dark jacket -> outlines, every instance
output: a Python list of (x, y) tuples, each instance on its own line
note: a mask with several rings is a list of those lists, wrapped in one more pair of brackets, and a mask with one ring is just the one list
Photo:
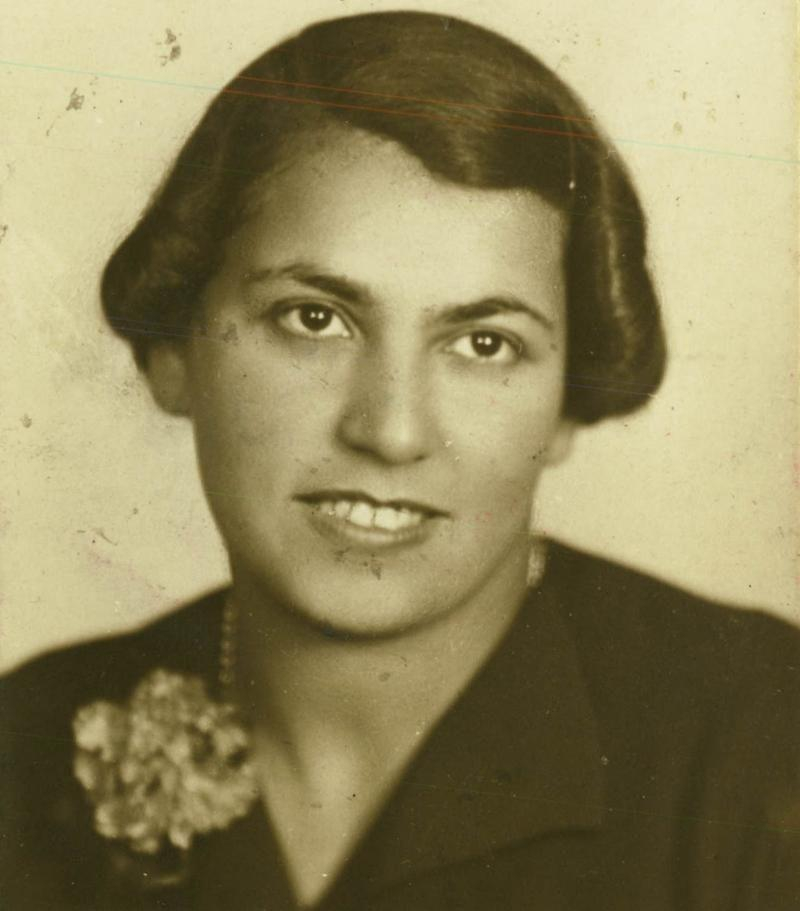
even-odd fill
[[(554, 544), (545, 578), (528, 597), (504, 642), (430, 736), (380, 816), (321, 905), (325, 911), (626, 911), (787, 911), (800, 908), (800, 634), (767, 614), (717, 606), (629, 570)], [(216, 593), (132, 634), (65, 649), (35, 660), (7, 677), (2, 688), (2, 907), (16, 911), (143, 908), (245, 911), (284, 911), (294, 907), (273, 833), (260, 807), (226, 830), (197, 840), (188, 874), (180, 884), (147, 888), (146, 868), (125, 868), (114, 845), (93, 832), (90, 809), (72, 773), (72, 719), (76, 708), (99, 698), (124, 702), (139, 678), (156, 666), (202, 675), (214, 691), (223, 593)]]

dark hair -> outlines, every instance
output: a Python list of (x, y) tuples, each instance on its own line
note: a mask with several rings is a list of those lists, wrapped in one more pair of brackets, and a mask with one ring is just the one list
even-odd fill
[(531, 189), (568, 214), (569, 228), (565, 255), (568, 343), (565, 414), (585, 424), (633, 410), (648, 400), (661, 381), (665, 364), (665, 343), (658, 305), (645, 260), (645, 222), (634, 188), (621, 160), (574, 94), (546, 67), (521, 47), (490, 31), (456, 18), (413, 11), (358, 15), (317, 23), (264, 53), (221, 90), (179, 154), (175, 164), (137, 225), (110, 258), (102, 279), (102, 302), (109, 324), (130, 342), (141, 367), (154, 338), (186, 335), (204, 287), (220, 265), (226, 241), (246, 216), (248, 188), (278, 165), (299, 136), (340, 124), (394, 140), (422, 161), (431, 173), (470, 187)]

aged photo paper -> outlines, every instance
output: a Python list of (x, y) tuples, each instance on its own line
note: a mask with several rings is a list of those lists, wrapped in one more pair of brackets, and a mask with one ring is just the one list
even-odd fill
[(324, 0), (187, 3), (174, 0), (29, 0), (7, 4), (0, 41), (0, 402), (0, 817), (0, 889), (20, 911), (55, 908), (181, 908), (462, 911), (633, 907), (653, 911), (800, 908), (800, 543), (798, 419), (798, 10), (793, 0), (533, 0)]

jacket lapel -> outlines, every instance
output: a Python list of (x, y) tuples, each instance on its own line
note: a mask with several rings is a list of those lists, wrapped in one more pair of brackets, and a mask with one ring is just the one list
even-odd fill
[(370, 889), (438, 867), (480, 856), (490, 856), (506, 847), (556, 831), (595, 829), (602, 821), (604, 778), (596, 723), (574, 645), (549, 585), (531, 593), (502, 645), (447, 714), (421, 750), (349, 869)]
[[(555, 832), (594, 829), (601, 824), (604, 799), (604, 771), (595, 718), (575, 647), (551, 582), (546, 576), (541, 587), (529, 595), (502, 644), (439, 723), (410, 766), (397, 789), (320, 907), (335, 906), (437, 868), (483, 856), (488, 858), (508, 847)], [(249, 817), (205, 844), (193, 890), (220, 899), (234, 886), (250, 898), (263, 897), (271, 908), (293, 907), (277, 848), (259, 807)], [(215, 640), (223, 597), (217, 594), (196, 611), (205, 640)], [(208, 649), (195, 649), (190, 669), (203, 674), (214, 691), (213, 657)], [(221, 875), (218, 859), (236, 845), (236, 876)], [(188, 626), (181, 627), (181, 650), (186, 652)]]

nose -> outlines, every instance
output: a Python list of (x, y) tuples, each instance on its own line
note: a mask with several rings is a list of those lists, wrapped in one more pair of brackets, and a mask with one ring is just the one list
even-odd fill
[(368, 455), (387, 464), (398, 465), (417, 462), (429, 456), (435, 447), (438, 436), (431, 410), (429, 378), (412, 359), (386, 357), (386, 352), (373, 352), (356, 365), (348, 396), (340, 416), (338, 434), (340, 441), (349, 448)]

